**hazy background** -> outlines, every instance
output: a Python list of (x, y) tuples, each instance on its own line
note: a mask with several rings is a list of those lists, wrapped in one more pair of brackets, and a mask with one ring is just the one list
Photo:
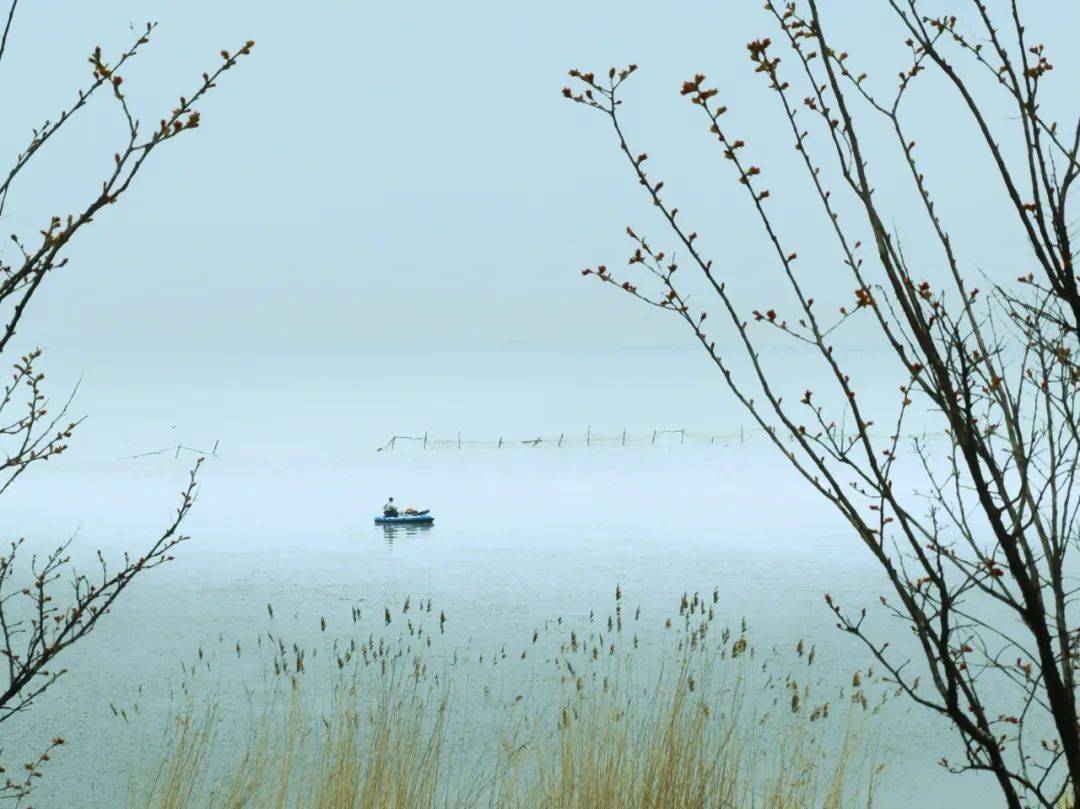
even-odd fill
[[(561, 599), (585, 611), (617, 581), (664, 605), (680, 589), (725, 584), (725, 610), (761, 617), (763, 638), (785, 645), (832, 622), (819, 600), (824, 589), (873, 605), (881, 582), (835, 517), (767, 447), (740, 445), (587, 450), (374, 453), (394, 433), (489, 439), (678, 428), (734, 434), (747, 420), (678, 323), (578, 274), (583, 265), (624, 266), (627, 223), (669, 249), (670, 241), (599, 116), (560, 97), (568, 67), (641, 66), (624, 93), (626, 130), (720, 271), (740, 306), (788, 312), (782, 278), (747, 202), (697, 110), (677, 94), (682, 81), (701, 70), (720, 88), (731, 132), (763, 170), (777, 227), (824, 313), (851, 302), (853, 285), (812, 200), (778, 104), (746, 59), (745, 42), (777, 31), (759, 3), (460, 3), (22, 2), (0, 74), (0, 155), (14, 159), (35, 126), (68, 104), (90, 75), (86, 57), (95, 44), (119, 53), (147, 18), (161, 21), (153, 42), (123, 74), (133, 106), (149, 128), (218, 61), (217, 51), (256, 39), (254, 51), (201, 106), (202, 127), (159, 150), (129, 194), (79, 238), (23, 324), (20, 349), (40, 344), (54, 397), (83, 379), (73, 412), (89, 416), (69, 458), (28, 478), (6, 505), (10, 530), (47, 544), (80, 530), (79, 552), (141, 547), (173, 506), (191, 457), (122, 458), (179, 443), (222, 451), (206, 468), (199, 502), (187, 526), (196, 538), (172, 567), (149, 579), (87, 650), (68, 693), (79, 707), (77, 749), (112, 755), (96, 738), (111, 684), (158, 682), (209, 635), (253, 631), (267, 601), (290, 597), (316, 614), (343, 615), (353, 599), (393, 598), (398, 587), (433, 593), (479, 626), (502, 604), (534, 600), (544, 619)], [(1015, 215), (998, 203), (999, 182), (951, 92), (928, 73), (913, 87), (907, 121), (966, 273), (1005, 281), (1030, 270)], [(30, 239), (51, 217), (79, 209), (95, 192), (124, 134), (120, 111), (102, 97), (48, 149), (14, 187), (0, 229)], [(833, 39), (885, 94), (906, 62), (904, 37), (884, 2), (821, 1)], [(884, 128), (860, 109), (878, 197), (917, 273), (936, 284), (943, 264)], [(1045, 40), (1056, 69), (1047, 82), (1043, 113), (1072, 104), (1079, 57), (1070, 40), (1080, 21), (1078, 4), (1027, 3), (1030, 41)], [(887, 420), (898, 393), (871, 330), (854, 320), (837, 337), (838, 353), (871, 415)], [(370, 525), (370, 514), (389, 494), (436, 510), (440, 522), (422, 544), (390, 543)], [(819, 378), (805, 354), (761, 332), (767, 365), (785, 395), (798, 396)], [(897, 773), (895, 804), (906, 805), (939, 751), (918, 720), (898, 734), (917, 778)], [(819, 658), (840, 670), (863, 658), (836, 633)], [(859, 223), (826, 158), (825, 171), (846, 223)], [(1014, 116), (1004, 101), (989, 113), (1007, 147)], [(56, 700), (25, 720), (63, 716), (71, 703)], [(124, 742), (158, 737), (152, 722)], [(56, 788), (79, 794), (83, 775), (77, 775)], [(699, 289), (693, 300), (723, 319)], [(98, 759), (72, 755), (89, 772)]]
[[(772, 210), (823, 306), (849, 302), (852, 285), (810, 199), (777, 104), (746, 59), (745, 42), (776, 30), (757, 0), (733, 3), (216, 3), (23, 3), (0, 75), (0, 152), (14, 156), (37, 124), (66, 104), (90, 73), (85, 57), (97, 42), (116, 54), (147, 18), (162, 23), (153, 42), (124, 74), (134, 108), (150, 126), (218, 60), (217, 52), (254, 38), (257, 49), (202, 106), (204, 127), (159, 152), (121, 205), (104, 213), (71, 249), (72, 264), (47, 285), (23, 329), (24, 343), (44, 346), (56, 395), (84, 376), (78, 409), (91, 417), (79, 446), (117, 455), (179, 441), (266, 449), (276, 438), (317, 450), (330, 441), (366, 447), (392, 432), (537, 432), (548, 429), (692, 426), (719, 428), (743, 421), (675, 322), (578, 276), (585, 264), (619, 266), (628, 252), (626, 224), (670, 243), (599, 116), (560, 97), (569, 66), (600, 70), (634, 61), (642, 68), (625, 90), (627, 130), (650, 164), (746, 309), (783, 305), (779, 275), (750, 210), (695, 109), (677, 94), (680, 82), (699, 69), (720, 87), (732, 133), (745, 139), (773, 194)], [(949, 111), (955, 96), (931, 78), (911, 93), (911, 125), (946, 222), (954, 230), (965, 268), (1006, 279), (1025, 271), (1022, 236), (1007, 211), (986, 198), (999, 184), (981, 150), (967, 147), (972, 125)], [(36, 233), (48, 216), (73, 210), (93, 193), (123, 135), (120, 113), (103, 97), (16, 184), (0, 232)], [(824, 2), (832, 34), (883, 93), (904, 63), (903, 35), (883, 3)], [(1080, 20), (1080, 7), (1059, 3), (1030, 5), (1031, 40), (1047, 40), (1054, 65), (1044, 109), (1069, 96), (1077, 56), (1065, 38)], [(905, 177), (884, 151), (887, 133), (864, 115), (881, 200), (900, 228), (918, 213)], [(941, 265), (927, 231), (904, 229), (905, 249), (933, 280)], [(852, 347), (874, 349), (855, 324), (846, 338)], [(1003, 105), (993, 120), (1005, 128), (1012, 113)], [(781, 357), (781, 372), (802, 367)]]

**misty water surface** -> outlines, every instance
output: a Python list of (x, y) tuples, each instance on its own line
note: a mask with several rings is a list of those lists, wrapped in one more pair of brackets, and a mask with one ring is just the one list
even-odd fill
[[(199, 646), (223, 662), (202, 680), (206, 691), (236, 696), (236, 679), (256, 686), (267, 656), (253, 653), (258, 635), (270, 630), (317, 641), (323, 616), (332, 632), (347, 632), (354, 605), (375, 619), (410, 595), (446, 611), (453, 642), (476, 651), (525, 647), (533, 628), (558, 617), (587, 628), (589, 611), (605, 614), (618, 582), (628, 605), (643, 610), (639, 632), (645, 642), (660, 635), (682, 592), (720, 593), (718, 611), (734, 625), (744, 616), (759, 649), (790, 649), (802, 637), (817, 644), (814, 681), (837, 687), (868, 662), (858, 644), (835, 629), (821, 598), (828, 591), (843, 604), (874, 606), (883, 581), (868, 556), (827, 508), (807, 491), (761, 441), (680, 446), (676, 439), (656, 446), (421, 450), (415, 448), (293, 463), (220, 457), (207, 462), (189, 543), (179, 549), (176, 561), (142, 580), (89, 641), (68, 656), (72, 673), (18, 725), (31, 750), (35, 735), (62, 732), (70, 741), (40, 793), (40, 806), (108, 806), (136, 762), (146, 762), (182, 677), (180, 663), (193, 661)], [(160, 523), (185, 475), (186, 459), (168, 454), (135, 461), (73, 460), (24, 490), (17, 515), (41, 537), (60, 531), (68, 516), (47, 509), (50, 500), (80, 502), (78, 547), (117, 554)], [(945, 776), (933, 762), (951, 748), (939, 722), (897, 700), (878, 719), (881, 757), (888, 767), (879, 797), (881, 806), (906, 806), (932, 789), (937, 806), (947, 806), (975, 783)], [(428, 532), (389, 534), (372, 524), (372, 514), (388, 495), (433, 509), (438, 521)], [(236, 640), (246, 649), (243, 659), (229, 660)], [(114, 716), (110, 703), (127, 711), (127, 721)], [(493, 683), (507, 675), (492, 667)], [(236, 702), (237, 721), (247, 710)]]

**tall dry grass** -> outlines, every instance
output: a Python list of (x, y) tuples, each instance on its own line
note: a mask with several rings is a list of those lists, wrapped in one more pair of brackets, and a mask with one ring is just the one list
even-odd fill
[(859, 689), (843, 697), (853, 707), (828, 720), (829, 702), (810, 708), (810, 690), (789, 675), (764, 674), (743, 633), (720, 632), (716, 645), (707, 644), (711, 614), (699, 624), (684, 621), (684, 631), (672, 644), (672, 661), (655, 672), (633, 655), (594, 644), (600, 633), (562, 635), (547, 667), (528, 669), (530, 677), (547, 677), (551, 688), (541, 696), (471, 702), (449, 668), (435, 675), (416, 657), (389, 653), (390, 645), (372, 643), (353, 659), (346, 655), (315, 681), (297, 656), (298, 670), (284, 672), (284, 663), (274, 665), (280, 675), (257, 710), (249, 709), (242, 723), (222, 721), (226, 706), (198, 707), (192, 699), (172, 717), (159, 760), (133, 780), (127, 804), (140, 809), (316, 809), (464, 807), (549, 807), (553, 809), (660, 809), (664, 807), (828, 807), (871, 807), (879, 767), (871, 760), (864, 721), (846, 715), (866, 716), (867, 696)]

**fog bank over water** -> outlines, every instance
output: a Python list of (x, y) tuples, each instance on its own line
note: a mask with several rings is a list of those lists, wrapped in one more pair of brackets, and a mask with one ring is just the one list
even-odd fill
[[(178, 444), (207, 449), (220, 440), (220, 454), (235, 459), (361, 457), (396, 435), (423, 436), (489, 441), (552, 438), (591, 431), (598, 435), (677, 429), (722, 436), (757, 426), (725, 386), (722, 376), (699, 347), (621, 349), (597, 346), (570, 352), (560, 347), (512, 345), (502, 347), (455, 346), (419, 351), (412, 348), (302, 351), (125, 349), (108, 355), (84, 354), (75, 345), (49, 350), (42, 363), (54, 405), (81, 379), (71, 413), (88, 418), (72, 442), (72, 456), (111, 460)], [(855, 351), (846, 366), (858, 390), (861, 405), (883, 425), (892, 423), (898, 402), (897, 381), (883, 351)], [(763, 359), (775, 373), (775, 388), (793, 403), (795, 415), (805, 418), (796, 401), (808, 387), (824, 402), (835, 386), (819, 358), (806, 351), (780, 348)], [(749, 370), (733, 350), (736, 379), (750, 383)], [(916, 408), (907, 427), (921, 431), (926, 415)], [(833, 411), (839, 423), (845, 412), (839, 405)]]

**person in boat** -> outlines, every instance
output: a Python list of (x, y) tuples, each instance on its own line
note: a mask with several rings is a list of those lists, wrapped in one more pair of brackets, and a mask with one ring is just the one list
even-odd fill
[(394, 503), (394, 498), (390, 497), (387, 502), (383, 507), (383, 517), (395, 517), (399, 516), (398, 510)]

